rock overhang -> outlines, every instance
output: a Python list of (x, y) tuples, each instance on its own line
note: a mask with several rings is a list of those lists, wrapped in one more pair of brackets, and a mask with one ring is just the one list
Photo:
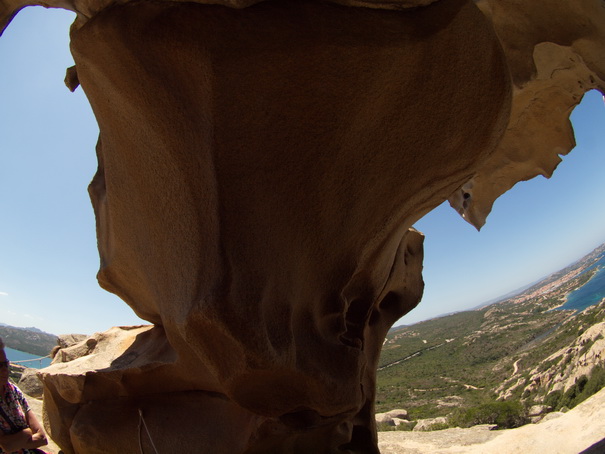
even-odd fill
[[(535, 126), (548, 107), (536, 110), (535, 93), (559, 101), (562, 121), (587, 87), (603, 88), (598, 69), (587, 64), (600, 39), (591, 47), (581, 33), (578, 46), (534, 39), (534, 70), (509, 78), (507, 68), (525, 68), (505, 40), (498, 2), (475, 2), (493, 22), (498, 41), (470, 2), (441, 0), (428, 8), (410, 9), (408, 26), (418, 31), (397, 42), (377, 39), (401, 12), (343, 12), (328, 25), (345, 25), (345, 17), (384, 16), (383, 31), (366, 29), (368, 42), (353, 45), (348, 31), (347, 40), (327, 40), (338, 52), (317, 57), (311, 51), (322, 44), (300, 34), (289, 49), (283, 43), (255, 46), (226, 34), (226, 45), (190, 46), (197, 7), (132, 3), (107, 8), (105, 4), (68, 5), (79, 13), (73, 32), (76, 69), (71, 78), (83, 83), (102, 130), (98, 149), (100, 169), (90, 189), (97, 214), (102, 261), (101, 284), (127, 301), (139, 315), (157, 324), (172, 358), (160, 373), (87, 373), (89, 392), (104, 391), (93, 408), (126, 408), (151, 397), (160, 377), (173, 380), (172, 393), (204, 392), (200, 403), (230, 402), (224, 414), (245, 419), (250, 452), (277, 448), (284, 440), (302, 446), (329, 446), (335, 451), (363, 446), (369, 453), (375, 446), (372, 410), (374, 373), (382, 339), (393, 322), (418, 303), (422, 290), (422, 237), (407, 227), (451, 194), (466, 218), (479, 227), (494, 191), (489, 185), (504, 168), (510, 181), (533, 172), (548, 174), (553, 167), (552, 151), (510, 157), (531, 134), (513, 131), (511, 125)], [(70, 401), (54, 430), (65, 446), (79, 453), (87, 443), (86, 421), (93, 412), (69, 392), (79, 387), (57, 385), (60, 375), (48, 378), (48, 397), (55, 414)], [(265, 2), (240, 14), (237, 32), (249, 32), (254, 11), (279, 11), (281, 20), (290, 8), (327, 12), (318, 23), (342, 7), (303, 1), (284, 9), (283, 2)], [(330, 67), (326, 77), (313, 83), (295, 59), (310, 58), (313, 70)], [(425, 4), (397, 3), (349, 4), (390, 10)], [(171, 20), (189, 24), (177, 42), (170, 34)], [(229, 26), (231, 13), (215, 13), (217, 6), (208, 5), (211, 18)], [(162, 27), (161, 39), (147, 35), (150, 23)], [(369, 42), (381, 52), (354, 53)], [(15, 12), (16, 4), (3, 4), (5, 19)], [(555, 151), (570, 148), (569, 133), (562, 134), (564, 145)], [(178, 71), (195, 61), (194, 71), (182, 75)], [(242, 310), (241, 302), (253, 302), (258, 310)], [(251, 109), (259, 115), (238, 117), (240, 110)], [(261, 66), (248, 56), (264, 58), (274, 55)], [(512, 120), (530, 112), (535, 121)], [(292, 40), (292, 29), (274, 28)], [(408, 63), (407, 67), (393, 65), (394, 56)], [(313, 428), (316, 440), (300, 434)], [(254, 184), (255, 172), (263, 178), (262, 184)], [(585, 83), (573, 85), (577, 72)], [(250, 149), (263, 150), (254, 160)], [(283, 162), (284, 149), (294, 154)], [(144, 159), (134, 145), (145, 147)], [(282, 106), (296, 105), (296, 114)], [(246, 96), (231, 93), (237, 86)], [(509, 112), (511, 86), (514, 106)], [(117, 437), (128, 445), (127, 435)], [(329, 36), (327, 27), (318, 36)], [(160, 51), (146, 49), (153, 43)]]

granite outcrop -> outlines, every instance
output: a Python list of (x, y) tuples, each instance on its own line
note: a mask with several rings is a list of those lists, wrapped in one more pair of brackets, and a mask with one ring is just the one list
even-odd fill
[[(101, 286), (118, 295), (152, 326), (116, 328), (57, 351), (53, 365), (42, 374), (49, 433), (66, 453), (119, 452), (156, 449), (162, 452), (196, 451), (218, 453), (317, 452), (378, 453), (374, 408), (375, 372), (382, 343), (390, 326), (419, 303), (422, 292), (422, 235), (410, 226), (448, 197), (465, 218), (479, 227), (491, 201), (516, 180), (551, 171), (561, 151), (570, 147), (569, 130), (560, 127), (588, 88), (605, 89), (601, 63), (605, 10), (594, 1), (548, 2), (443, 0), (239, 1), (218, 2), (49, 0), (43, 5), (77, 12), (70, 39), (76, 65), (67, 72), (69, 89), (83, 87), (101, 128), (97, 149), (99, 167), (89, 189), (97, 220)], [(39, 0), (0, 0), (0, 27), (6, 26), (18, 10)], [(532, 139), (549, 138), (541, 148)]]

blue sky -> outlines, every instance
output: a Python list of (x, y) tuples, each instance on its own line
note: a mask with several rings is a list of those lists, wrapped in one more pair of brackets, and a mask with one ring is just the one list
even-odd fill
[[(65, 69), (73, 64), (69, 52), (68, 31), (74, 15), (66, 12), (35, 7), (22, 10), (0, 39), (0, 138), (0, 322), (18, 326), (34, 326), (56, 334), (73, 332), (90, 333), (115, 326), (141, 323), (127, 305), (98, 286), (95, 276), (98, 266), (93, 214), (86, 189), (96, 169), (95, 147), (98, 129), (82, 90), (70, 93), (63, 84)], [(470, 308), (522, 286), (569, 264), (605, 241), (605, 160), (603, 130), (605, 126), (605, 108), (600, 93), (588, 94), (573, 116), (578, 146), (563, 162), (551, 180), (540, 178), (520, 184), (497, 201), (485, 227), (479, 232), (460, 218), (446, 203), (419, 222), (416, 227), (426, 234), (424, 271), (425, 295), (419, 306), (397, 324), (412, 323), (444, 313)]]
[(408, 324), (444, 313), (477, 306), (523, 286), (562, 268), (586, 254), (605, 241), (605, 134), (605, 105), (600, 93), (593, 91), (586, 94), (582, 102), (572, 114), (577, 145), (563, 160), (550, 180), (540, 176), (529, 181), (519, 183), (497, 200), (485, 226), (478, 232), (460, 219), (447, 203), (439, 207), (417, 223), (416, 227), (426, 235), (424, 269), (425, 291), (422, 303), (398, 323)]

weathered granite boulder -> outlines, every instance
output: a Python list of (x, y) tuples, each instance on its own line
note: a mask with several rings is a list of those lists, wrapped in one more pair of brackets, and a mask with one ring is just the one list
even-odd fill
[(566, 392), (580, 381), (590, 376), (594, 368), (603, 364), (602, 358), (605, 357), (605, 323), (601, 322), (591, 326), (568, 345), (553, 353), (530, 371), (529, 377), (522, 377), (514, 375), (497, 389), (501, 399), (511, 396), (516, 387), (524, 391), (534, 392), (539, 390), (543, 397), (555, 391)]
[(71, 334), (64, 334), (57, 336), (57, 343), (60, 348), (66, 348), (78, 343), (88, 338), (88, 336), (84, 334), (77, 334), (73, 333)]
[[(589, 71), (593, 82), (573, 90), (573, 96), (593, 86), (604, 87), (598, 64), (601, 11), (582, 0), (567, 8), (579, 19), (567, 27), (552, 27), (541, 3), (456, 0), (343, 0), (338, 2), (227, 0), (217, 2), (50, 0), (43, 4), (78, 12), (72, 32), (72, 51), (77, 66), (68, 72), (67, 83), (73, 90), (81, 83), (101, 127), (97, 150), (100, 167), (89, 189), (97, 217), (101, 286), (117, 294), (153, 326), (114, 329), (58, 351), (52, 366), (43, 373), (48, 430), (65, 452), (138, 452), (139, 438), (148, 452), (154, 444), (159, 452), (248, 453), (289, 452), (378, 453), (374, 414), (375, 371), (383, 339), (392, 324), (417, 304), (422, 292), (422, 235), (409, 228), (423, 215), (456, 193), (462, 214), (477, 225), (484, 210), (478, 201), (496, 196), (489, 183), (501, 168), (524, 167), (525, 158), (515, 161), (507, 150), (528, 149), (528, 156), (544, 157), (515, 138), (531, 137), (544, 107), (511, 134), (511, 120), (539, 104), (517, 94), (539, 76), (539, 90), (560, 92), (559, 66), (548, 63), (551, 54), (574, 58), (579, 71)], [(0, 27), (5, 26), (19, 9), (40, 0), (0, 0)], [(505, 180), (525, 173), (507, 169)], [(551, 40), (552, 30), (570, 39)], [(529, 20), (517, 20), (527, 6)], [(516, 95), (511, 118), (510, 107), (512, 89)], [(567, 14), (559, 6), (552, 14)]]
[(538, 423), (543, 423), (560, 417), (566, 414), (566, 413), (561, 411), (557, 411), (555, 412), (551, 412), (544, 415), (542, 417)]
[[(117, 3), (126, 3), (134, 0), (127, 0), (119, 2), (112, 0), (73, 0), (69, 1), (57, 0), (44, 1), (40, 0), (3, 0), (0, 4), (0, 30), (4, 29), (15, 15), (24, 7), (37, 5), (60, 8), (72, 11), (78, 14), (74, 26), (79, 27), (86, 23), (89, 19), (105, 9)], [(426, 6), (438, 0), (327, 0), (336, 4), (376, 9), (397, 10)], [(212, 5), (220, 5), (235, 9), (245, 8), (268, 0), (194, 0), (193, 3)], [(184, 0), (166, 0), (171, 2), (180, 3)]]
[[(91, 186), (101, 257), (100, 284), (123, 298), (143, 318), (157, 325), (146, 332), (131, 332), (132, 341), (111, 343), (115, 358), (100, 368), (87, 360), (101, 345), (78, 345), (80, 357), (53, 365), (44, 378), (50, 433), (67, 452), (118, 450), (129, 453), (138, 441), (139, 410), (160, 435), (155, 443), (172, 452), (192, 447), (203, 452), (377, 452), (373, 410), (375, 370), (382, 342), (389, 326), (418, 303), (421, 293), (422, 236), (408, 228), (424, 213), (444, 200), (471, 175), (474, 168), (496, 145), (508, 118), (509, 80), (499, 44), (488, 22), (470, 1), (450, 0), (410, 11), (377, 11), (318, 2), (266, 2), (241, 10), (188, 3), (137, 2), (104, 9), (71, 33), (78, 80), (89, 98), (100, 125), (99, 170)], [(205, 410), (182, 423), (188, 405)], [(153, 344), (162, 345), (159, 360)]]
[(66, 335), (62, 335), (58, 337), (58, 345), (51, 353), (52, 363), (69, 361), (86, 355), (94, 348), (96, 341), (94, 337), (89, 338), (88, 336), (81, 334), (70, 334)]
[(548, 413), (552, 411), (552, 407), (545, 405), (534, 405), (529, 408), (528, 412), (528, 416), (532, 423), (537, 423), (543, 420)]
[(408, 411), (404, 409), (395, 409), (387, 412), (385, 413), (389, 416), (393, 418), (405, 419), (409, 419)]
[[(201, 452), (232, 453), (243, 452), (260, 421), (256, 415), (246, 411), (220, 394), (196, 389), (200, 367), (179, 367), (175, 352), (167, 342), (163, 328), (150, 326), (116, 327), (104, 333), (97, 333), (80, 343), (66, 348), (87, 353), (79, 358), (71, 359), (71, 353), (65, 363), (57, 360), (40, 372), (46, 384), (44, 399), (48, 431), (65, 452), (139, 452), (139, 442), (145, 452), (175, 452), (197, 450)], [(194, 434), (195, 438), (184, 438), (181, 430)], [(114, 428), (111, 434), (106, 433), (108, 427)], [(56, 358), (64, 357), (59, 353)]]
[(492, 22), (502, 44), (514, 84), (512, 110), (506, 132), (497, 149), (466, 184), (450, 198), (450, 203), (469, 222), (479, 229), (483, 226), (495, 200), (519, 181), (525, 181), (540, 175), (549, 178), (561, 160), (560, 156), (568, 154), (575, 145), (574, 133), (569, 118), (571, 112), (580, 102), (584, 93), (592, 89), (605, 90), (605, 9), (602, 2), (585, 0), (566, 2), (555, 0), (542, 0), (529, 2), (522, 0), (478, 0), (477, 4)]
[(28, 368), (24, 368), (20, 378), (17, 384), (20, 389), (26, 394), (31, 397), (36, 398), (42, 398), (43, 394), (43, 384), (40, 378), (37, 373), (37, 369)]
[(528, 416), (530, 417), (534, 417), (543, 415), (551, 411), (552, 411), (552, 407), (545, 405), (534, 405), (529, 408), (528, 412)]
[(407, 410), (400, 409), (396, 409), (383, 413), (379, 413), (375, 414), (375, 421), (378, 423), (385, 423), (392, 426), (396, 426), (400, 425), (402, 421), (408, 422), (408, 414)]
[(400, 428), (397, 430), (413, 430), (416, 424), (416, 421), (410, 421), (405, 419), (397, 418), (392, 418), (392, 422), (394, 426)]
[(385, 424), (394, 425), (392, 422), (392, 417), (391, 417), (385, 413), (378, 413), (376, 414), (375, 415), (375, 419), (376, 423), (381, 423)]
[(447, 417), (437, 417), (435, 418), (419, 419), (413, 429), (413, 431), (428, 431), (435, 430), (435, 428), (443, 428), (445, 424), (447, 424)]

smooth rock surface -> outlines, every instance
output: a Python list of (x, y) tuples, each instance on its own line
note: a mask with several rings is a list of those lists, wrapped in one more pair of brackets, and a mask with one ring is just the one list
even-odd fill
[[(100, 126), (99, 169), (90, 190), (97, 217), (101, 286), (119, 295), (156, 328), (112, 340), (96, 338), (56, 354), (66, 360), (44, 375), (52, 431), (67, 452), (104, 449), (110, 432), (113, 445), (128, 453), (134, 444), (139, 415), (134, 402), (143, 402), (147, 414), (161, 414), (169, 394), (179, 403), (195, 391), (200, 407), (215, 408), (220, 417), (197, 416), (208, 437), (221, 432), (226, 452), (297, 452), (353, 450), (377, 452), (373, 409), (375, 370), (384, 336), (393, 323), (418, 303), (422, 290), (422, 236), (409, 226), (463, 183), (498, 142), (508, 116), (510, 86), (499, 43), (481, 12), (467, 0), (448, 0), (410, 11), (368, 10), (312, 1), (260, 3), (242, 10), (189, 3), (138, 2), (106, 8), (71, 33), (77, 76), (89, 99)], [(199, 436), (175, 425), (164, 435), (166, 446), (198, 446)], [(114, 348), (99, 367), (90, 359)], [(92, 418), (119, 408), (119, 418)], [(158, 344), (166, 354), (158, 358), (151, 346)], [(233, 418), (243, 421), (238, 433), (233, 432)], [(203, 452), (217, 452), (208, 440)], [(448, 70), (433, 70), (436, 62)]]

